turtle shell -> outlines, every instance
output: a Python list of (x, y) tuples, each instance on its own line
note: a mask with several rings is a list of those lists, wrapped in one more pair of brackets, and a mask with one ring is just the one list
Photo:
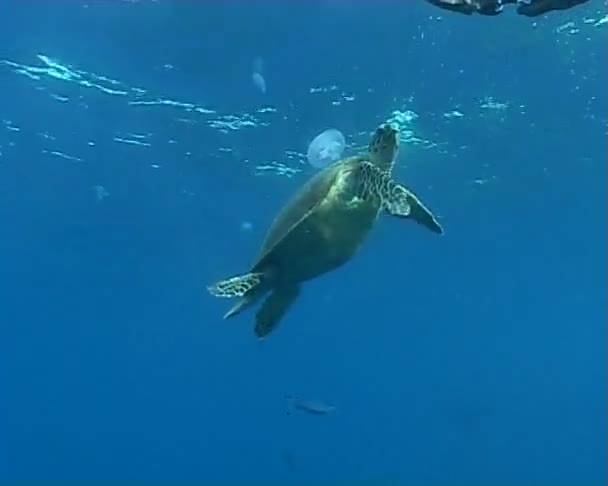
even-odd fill
[(329, 166), (313, 176), (286, 204), (278, 214), (269, 229), (263, 242), (258, 256), (252, 268), (252, 272), (276, 271), (279, 280), (298, 282), (310, 279), (336, 268), (348, 261), (358, 249), (377, 218), (379, 208), (353, 196), (343, 194), (340, 190), (340, 181), (349, 172), (353, 170), (359, 162), (370, 159), (366, 156), (362, 155), (344, 159)]

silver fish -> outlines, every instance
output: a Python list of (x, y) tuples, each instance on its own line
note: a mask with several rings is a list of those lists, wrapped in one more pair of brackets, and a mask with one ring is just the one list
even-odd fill
[(315, 415), (325, 415), (334, 412), (337, 407), (319, 400), (309, 400), (296, 398), (286, 394), (285, 397), (288, 401), (290, 409), (286, 414), (290, 415), (292, 410), (297, 410), (309, 413)]

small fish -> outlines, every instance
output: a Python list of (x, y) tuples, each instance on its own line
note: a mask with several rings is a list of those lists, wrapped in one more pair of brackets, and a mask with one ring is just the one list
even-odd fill
[(287, 415), (291, 415), (291, 410), (299, 410), (314, 415), (325, 415), (335, 411), (337, 407), (318, 400), (311, 400), (299, 399), (289, 395), (285, 395), (285, 399), (287, 399), (291, 409), (287, 411)]
[(282, 461), (288, 471), (292, 473), (296, 471), (297, 467), (295, 457), (290, 451), (286, 450), (285, 449), (281, 455), (281, 457)]

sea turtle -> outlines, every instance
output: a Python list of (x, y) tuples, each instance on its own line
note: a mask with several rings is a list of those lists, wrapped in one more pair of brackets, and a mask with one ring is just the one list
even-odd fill
[(348, 157), (336, 162), (314, 175), (287, 203), (276, 217), (266, 235), (257, 258), (248, 273), (217, 282), (207, 288), (214, 297), (241, 298), (225, 315), (224, 320), (251, 306), (265, 294), (270, 293), (256, 315), (255, 333), (260, 339), (273, 331), (299, 294), (302, 283), (342, 266), (358, 251), (381, 211), (403, 218), (410, 218), (436, 233), (443, 234), (442, 228), (433, 215), (412, 192), (393, 180), (391, 175), (399, 147), (399, 129), (389, 124), (382, 124), (376, 130), (369, 144), (367, 153)]

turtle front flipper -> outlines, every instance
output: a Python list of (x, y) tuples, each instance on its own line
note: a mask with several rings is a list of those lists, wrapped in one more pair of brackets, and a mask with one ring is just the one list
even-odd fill
[(243, 297), (261, 284), (264, 279), (264, 273), (252, 272), (244, 275), (236, 276), (216, 283), (207, 287), (208, 291), (214, 296), (224, 298)]
[(410, 206), (410, 213), (409, 217), (419, 224), (420, 224), (433, 232), (439, 234), (443, 234), (444, 230), (430, 210), (424, 206), (415, 194), (403, 187), (407, 194), (406, 197)]
[(272, 332), (277, 326), (287, 311), (299, 296), (300, 290), (300, 286), (291, 286), (287, 287), (278, 287), (268, 296), (257, 313), (256, 318), (255, 333), (258, 338), (263, 338)]
[(443, 229), (434, 216), (420, 201), (414, 194), (402, 185), (392, 179), (390, 173), (369, 162), (365, 161), (358, 166), (357, 189), (357, 195), (362, 198), (380, 206), (391, 215), (406, 218), (410, 218), (436, 233), (443, 234)]

